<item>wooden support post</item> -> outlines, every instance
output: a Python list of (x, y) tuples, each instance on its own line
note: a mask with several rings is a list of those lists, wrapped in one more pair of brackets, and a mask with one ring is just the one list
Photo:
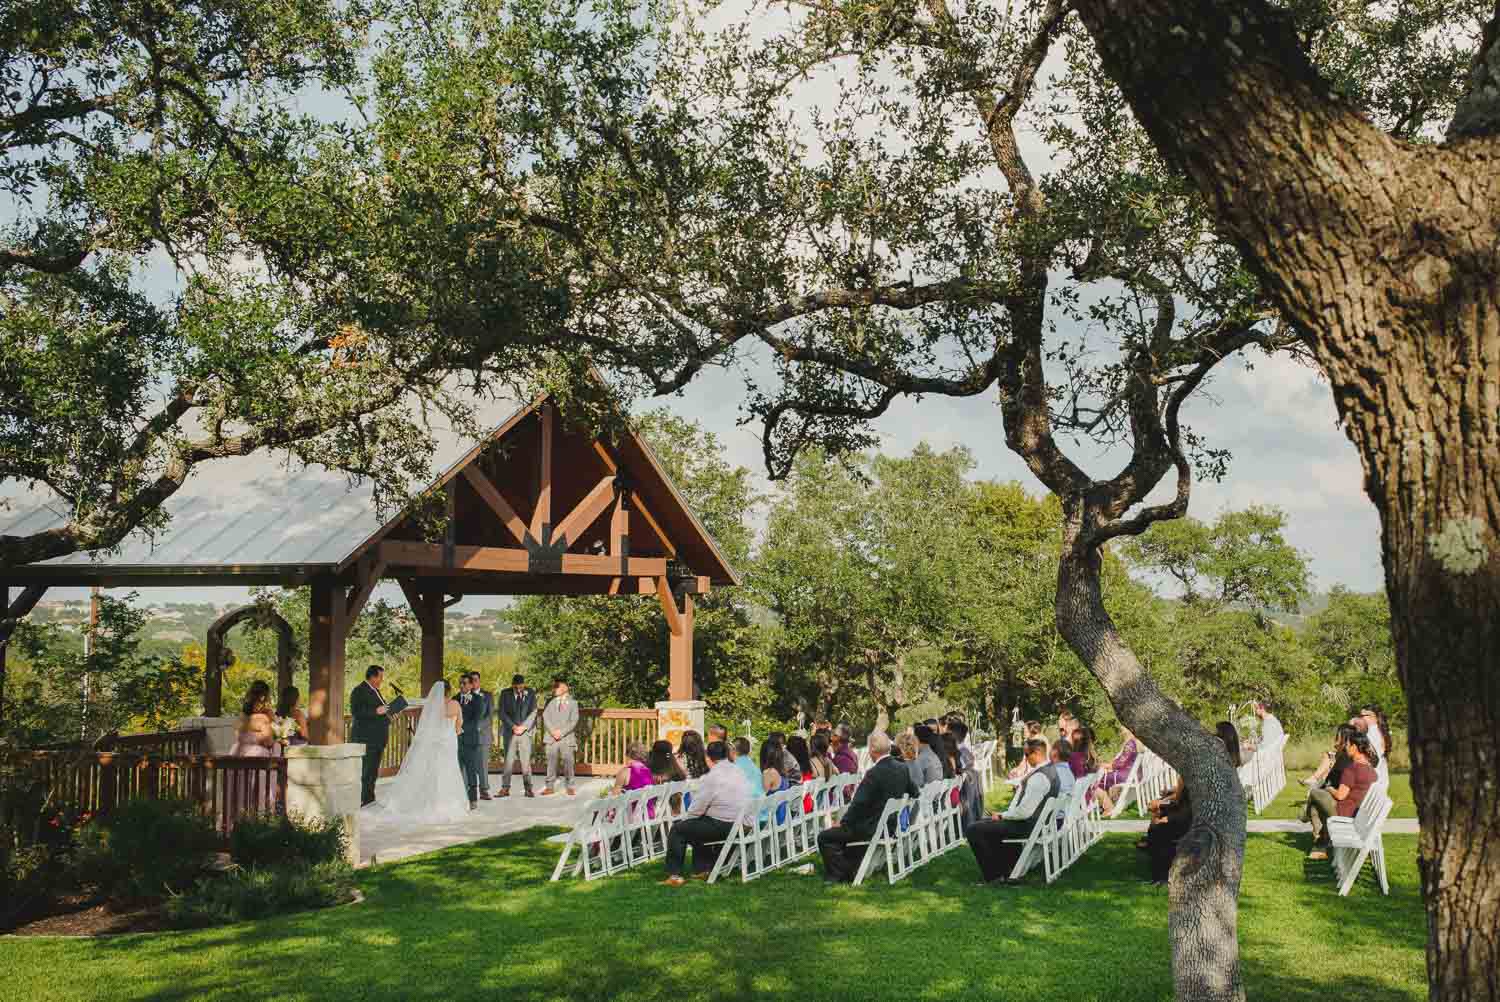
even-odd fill
[(422, 591), (417, 582), (402, 578), (399, 582), (421, 630), (421, 695), (425, 696), (432, 685), (443, 677), (444, 639), (444, 597), (442, 589)]
[(222, 692), (223, 670), (222, 666), (224, 647), (222, 631), (210, 629), (207, 634), (204, 652), (205, 659), (204, 674), (203, 711), (205, 717), (217, 717), (222, 715)]
[(532, 536), (545, 544), (551, 542), (552, 506), (553, 459), (555, 409), (549, 402), (541, 407), (540, 418), (539, 476), (536, 507), (533, 514), (530, 530)]
[(3, 721), (6, 677), (6, 657), (9, 641), (18, 622), (29, 613), (47, 590), (46, 585), (33, 585), (25, 588), (13, 605), (10, 600), (10, 585), (0, 585), (0, 721)]
[(309, 689), (307, 711), (310, 743), (317, 745), (340, 744), (344, 738), (345, 656), (347, 595), (344, 589), (331, 574), (314, 578), (311, 582), (309, 640)]
[(444, 597), (441, 589), (427, 592), (422, 595), (424, 611), (420, 619), (421, 629), (421, 687), (424, 696), (434, 683), (443, 678), (444, 666)]
[[(669, 688), (668, 699), (675, 701), (686, 701), (694, 699), (693, 666), (694, 612), (695, 604), (692, 594), (685, 594), (681, 597), (682, 607), (677, 617), (681, 629), (669, 632), (670, 655)], [(676, 598), (668, 590), (664, 600), (676, 607)]]

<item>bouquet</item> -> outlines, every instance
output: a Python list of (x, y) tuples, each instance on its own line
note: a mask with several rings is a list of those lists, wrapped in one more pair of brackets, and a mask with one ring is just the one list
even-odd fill
[(283, 743), (289, 742), (298, 732), (298, 725), (296, 719), (289, 717), (276, 717), (270, 727), (274, 738)]

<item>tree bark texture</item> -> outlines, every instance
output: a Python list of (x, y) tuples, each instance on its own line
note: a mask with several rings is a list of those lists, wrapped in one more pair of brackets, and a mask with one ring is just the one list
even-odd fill
[(1338, 413), (1362, 460), (1366, 491), (1381, 517), (1383, 558), (1398, 664), (1409, 707), (1413, 784), (1421, 822), (1420, 867), (1429, 923), (1429, 996), (1449, 1002), (1500, 1001), (1500, 513), (1500, 149), (1494, 105), (1495, 25), (1491, 25), (1476, 63), (1475, 87), (1443, 145), (1418, 146), (1396, 141), (1332, 97), (1279, 13), (1261, 0), (1236, 3), (1201, 0), (1083, 0), (1077, 8), (1107, 67), (1158, 146), (1193, 179), (1290, 320), (1303, 330), (1332, 386)]
[(1120, 636), (1103, 603), (1101, 584), (1102, 554), (1084, 536), (1081, 503), (1068, 501), (1055, 616), (1060, 633), (1105, 689), (1119, 717), (1148, 747), (1174, 765), (1184, 778), (1194, 808), (1191, 829), (1182, 839), (1169, 878), (1169, 923), (1175, 996), (1181, 1002), (1241, 1002), (1245, 997), (1238, 960), (1237, 909), (1247, 825), (1244, 789), (1222, 743), (1160, 690)]

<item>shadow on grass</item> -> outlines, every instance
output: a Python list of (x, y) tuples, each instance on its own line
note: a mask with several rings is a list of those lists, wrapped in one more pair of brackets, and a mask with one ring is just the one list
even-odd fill
[[(805, 1000), (1026, 999), (1066, 994), (1070, 1002), (1164, 1000), (1171, 996), (1165, 893), (1143, 883), (1145, 861), (1129, 836), (1108, 837), (1050, 887), (1035, 873), (1025, 888), (978, 888), (972, 857), (961, 847), (896, 885), (826, 886), (820, 877), (777, 872), (754, 882), (662, 888), (659, 863), (590, 884), (548, 881), (559, 848), (544, 841), (555, 829), (534, 829), (361, 871), (365, 905), (192, 933), (131, 938), (7, 953), (11, 962), (56, 963), (56, 972), (27, 983), (18, 998), (191, 1000), (219, 998), (452, 1000), (491, 996), (519, 1000), (672, 1000), (756, 998)], [(1398, 847), (1391, 837), (1393, 896), (1385, 900), (1366, 881), (1341, 900), (1327, 864), (1307, 864), (1300, 836), (1257, 836), (1250, 840), (1240, 922), (1242, 961), (1251, 998), (1318, 1001), (1355, 989), (1365, 999), (1420, 999), (1424, 932), (1415, 876), (1413, 839)], [(1334, 943), (1343, 957), (1360, 956), (1359, 971), (1335, 962)]]

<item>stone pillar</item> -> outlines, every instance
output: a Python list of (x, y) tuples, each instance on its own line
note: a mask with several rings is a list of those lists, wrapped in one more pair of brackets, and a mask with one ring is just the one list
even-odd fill
[(358, 820), (361, 772), (364, 744), (339, 744), (294, 746), (286, 749), (288, 782), (287, 789), (287, 812), (311, 819), (342, 818), (348, 837), (347, 860), (356, 866), (360, 859)]
[(706, 729), (705, 716), (706, 702), (699, 700), (669, 700), (656, 702), (655, 707), (658, 713), (659, 739), (670, 741), (675, 751), (679, 747), (682, 734), (687, 729), (696, 730), (700, 735), (704, 735)]
[(239, 725), (239, 718), (235, 716), (196, 716), (182, 719), (176, 726), (178, 730), (204, 729), (206, 733), (205, 740), (205, 754), (213, 756), (229, 756), (233, 750)]

